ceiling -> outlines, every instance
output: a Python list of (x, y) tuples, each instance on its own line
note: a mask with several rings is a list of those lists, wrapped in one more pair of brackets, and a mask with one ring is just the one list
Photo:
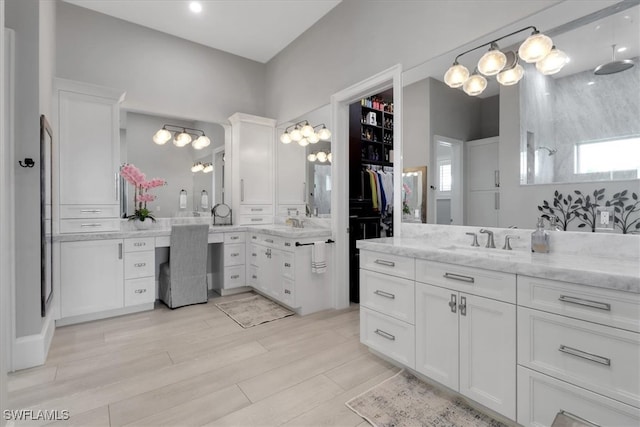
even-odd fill
[(203, 10), (197, 14), (191, 11), (187, 0), (63, 0), (69, 3), (207, 46), (263, 63), (267, 62), (341, 2), (341, 0), (199, 0)]

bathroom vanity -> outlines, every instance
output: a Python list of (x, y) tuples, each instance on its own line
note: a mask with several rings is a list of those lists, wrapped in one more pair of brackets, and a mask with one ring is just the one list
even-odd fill
[[(493, 411), (526, 426), (551, 425), (556, 414), (561, 410), (597, 425), (634, 426), (640, 424), (640, 271), (637, 257), (609, 259), (598, 256), (585, 246), (584, 255), (566, 253), (534, 254), (527, 251), (528, 240), (512, 251), (471, 246), (438, 237), (437, 231), (430, 237), (389, 238), (360, 241), (361, 341), (373, 350)], [(627, 244), (637, 246), (637, 236), (604, 236), (618, 239), (628, 237)], [(463, 233), (472, 227), (453, 227), (448, 233)], [(554, 234), (555, 240), (569, 239), (572, 233)], [(528, 232), (524, 230), (509, 230), (509, 234), (522, 234), (523, 241)], [(496, 237), (508, 231), (496, 229)]]

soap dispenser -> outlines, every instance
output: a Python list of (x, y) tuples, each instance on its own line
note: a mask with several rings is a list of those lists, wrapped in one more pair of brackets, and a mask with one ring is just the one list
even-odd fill
[(537, 223), (536, 230), (532, 233), (531, 238), (531, 251), (538, 253), (548, 253), (550, 248), (549, 245), (549, 234), (544, 228), (544, 218), (540, 217)]

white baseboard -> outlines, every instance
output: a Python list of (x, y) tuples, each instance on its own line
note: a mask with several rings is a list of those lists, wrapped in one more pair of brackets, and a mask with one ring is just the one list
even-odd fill
[(13, 364), (12, 369), (13, 371), (41, 365), (45, 363), (54, 334), (55, 328), (55, 321), (50, 313), (44, 320), (41, 332), (37, 334), (20, 337), (16, 339), (13, 348)]
[(91, 321), (104, 319), (144, 311), (154, 310), (155, 306), (155, 302), (142, 304), (99, 312), (67, 317), (56, 321), (56, 326), (63, 326)]

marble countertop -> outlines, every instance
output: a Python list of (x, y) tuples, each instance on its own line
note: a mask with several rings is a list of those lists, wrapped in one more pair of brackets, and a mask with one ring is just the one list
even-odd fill
[(491, 249), (433, 242), (423, 238), (392, 237), (357, 241), (357, 248), (453, 264), (461, 264), (466, 266), (581, 284), (636, 293), (640, 293), (640, 260), (631, 258), (613, 258), (597, 257), (574, 254), (553, 253), (545, 254), (519, 250), (507, 251), (500, 249)]

